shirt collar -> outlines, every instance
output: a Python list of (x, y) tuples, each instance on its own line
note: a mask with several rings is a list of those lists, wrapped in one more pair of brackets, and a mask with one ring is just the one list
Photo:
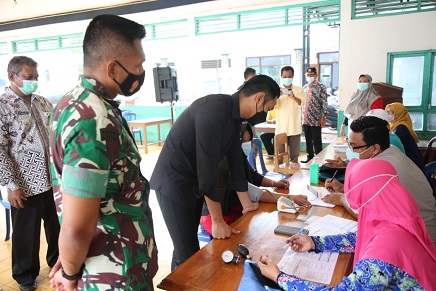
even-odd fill
[[(24, 101), (24, 99), (22, 98), (17, 94), (8, 86), (9, 87), (5, 87), (5, 93), (8, 97), (10, 99), (14, 102), (20, 101)], [(38, 95), (33, 94), (31, 94), (31, 100), (32, 100)]]
[(232, 118), (239, 120), (241, 119), (240, 114), (239, 96), (239, 91), (235, 93), (231, 96), (232, 102)]
[(120, 103), (120, 102), (114, 100), (110, 97), (109, 92), (105, 87), (96, 80), (85, 76), (84, 75), (80, 75), (79, 81), (79, 85), (93, 92), (109, 103), (113, 106), (117, 108), (119, 107)]

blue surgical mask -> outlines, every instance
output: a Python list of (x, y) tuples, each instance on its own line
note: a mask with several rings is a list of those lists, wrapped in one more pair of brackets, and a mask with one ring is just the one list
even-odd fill
[(241, 144), (242, 149), (245, 155), (248, 157), (251, 150), (251, 142), (245, 142)]
[(17, 74), (17, 77), (22, 81), (23, 85), (23, 86), (20, 87), (14, 83), (21, 92), (26, 95), (29, 95), (33, 93), (37, 90), (38, 86), (38, 81), (36, 80), (25, 80), (21, 79)]
[(284, 86), (288, 86), (292, 85), (293, 79), (294, 78), (281, 78), (281, 81)]
[[(347, 148), (346, 155), (348, 160), (351, 160), (353, 158), (360, 159), (360, 155), (364, 153), (369, 150), (369, 149), (373, 147), (374, 146), (369, 146), (369, 147), (360, 153), (353, 152), (350, 148)], [(369, 159), (373, 158), (374, 157), (374, 153), (370, 158)]]
[(362, 92), (368, 89), (369, 87), (369, 83), (357, 83), (358, 90), (362, 91)]
[(316, 77), (306, 77), (306, 81), (310, 84), (310, 83), (314, 82), (315, 78)]
[(356, 159), (360, 159), (360, 157), (359, 153), (354, 152), (348, 147), (346, 151), (346, 156), (349, 161), (354, 158)]

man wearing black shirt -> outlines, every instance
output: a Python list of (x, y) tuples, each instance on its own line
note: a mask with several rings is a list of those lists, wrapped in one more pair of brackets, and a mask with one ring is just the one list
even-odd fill
[(214, 238), (223, 239), (227, 238), (238, 231), (227, 225), (223, 219), (220, 202), (223, 190), (219, 188), (218, 162), (225, 156), (228, 161), (231, 181), (229, 186), (236, 191), (243, 207), (243, 213), (257, 209), (259, 204), (251, 202), (247, 190), (247, 182), (242, 162), (242, 153), (240, 145), (240, 136), (241, 122), (246, 120), (253, 125), (265, 121), (267, 111), (273, 109), (280, 94), (280, 88), (273, 79), (264, 75), (259, 75), (250, 79), (241, 90), (231, 96), (222, 94), (210, 95), (200, 98), (192, 103), (179, 117), (171, 129), (161, 152), (150, 180), (151, 188), (156, 190), (157, 199), (174, 245), (172, 265), (172, 271), (196, 252), (199, 248), (197, 233), (203, 202), (206, 202), (213, 221), (212, 234)]

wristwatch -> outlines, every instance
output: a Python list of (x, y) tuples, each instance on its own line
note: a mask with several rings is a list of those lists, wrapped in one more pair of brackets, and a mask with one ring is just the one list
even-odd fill
[(6, 185), (6, 188), (10, 190), (11, 191), (15, 191), (20, 188), (13, 182), (10, 182), (10, 183)]
[(61, 271), (62, 277), (70, 281), (75, 281), (81, 278), (82, 277), (83, 267), (84, 269), (84, 264), (83, 264), (80, 269), (78, 273), (74, 275), (69, 276), (71, 275), (66, 274), (62, 266)]

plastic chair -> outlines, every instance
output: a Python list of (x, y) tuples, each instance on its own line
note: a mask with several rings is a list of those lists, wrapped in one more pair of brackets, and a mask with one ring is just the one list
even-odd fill
[(259, 156), (260, 163), (262, 171), (262, 175), (265, 175), (268, 171), (265, 166), (263, 158), (262, 147), (262, 141), (258, 138), (253, 138), (252, 141), (252, 145), (251, 150), (249, 154), (248, 161), (250, 165), (253, 169), (257, 170), (256, 161), (256, 157), (255, 145), (257, 148), (257, 152)]
[(288, 138), (286, 133), (275, 134), (274, 141), (274, 158), (275, 172), (282, 173), (289, 175), (296, 173), (300, 169), (300, 165), (297, 163), (290, 163), (290, 157), (288, 151)]
[(283, 173), (272, 172), (267, 170), (264, 162), (262, 150), (262, 141), (258, 138), (253, 138), (252, 141), (252, 148), (249, 155), (248, 160), (249, 163), (251, 167), (257, 171), (255, 152), (253, 145), (257, 146), (257, 151), (259, 155), (259, 158), (263, 176), (271, 180), (278, 181), (284, 179), (288, 179), (290, 176)]
[[(136, 120), (137, 118), (137, 117), (136, 113), (129, 111), (122, 111), (122, 116), (128, 121)], [(139, 134), (139, 137), (141, 145), (143, 145), (142, 133), (140, 129), (138, 128), (133, 128), (133, 135), (138, 134)]]
[(436, 142), (436, 136), (434, 137), (428, 142), (424, 156), (424, 165), (426, 165), (430, 162), (432, 161), (429, 161), (432, 148), (432, 145), (435, 140)]
[[(11, 225), (10, 216), (10, 211), (11, 207), (10, 203), (6, 200), (3, 200), (2, 195), (3, 190), (6, 188), (2, 187), (0, 189), (0, 203), (5, 209), (6, 227), (6, 232), (5, 241), (8, 241), (10, 238)], [(7, 198), (7, 194), (5, 191), (6, 196)]]
[(199, 241), (206, 242), (206, 243), (210, 242), (213, 238), (213, 236), (207, 232), (207, 231), (200, 223), (199, 225), (197, 234), (198, 240)]

